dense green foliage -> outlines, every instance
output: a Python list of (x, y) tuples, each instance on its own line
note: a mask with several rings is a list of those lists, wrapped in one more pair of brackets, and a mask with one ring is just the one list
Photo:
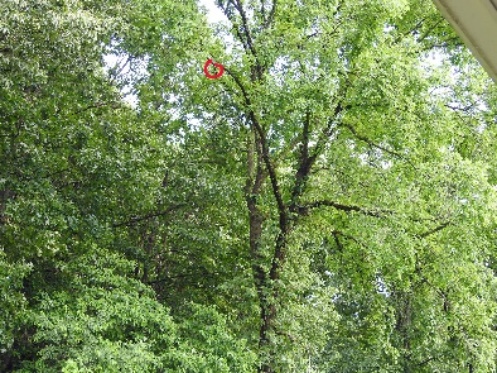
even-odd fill
[[(226, 19), (211, 25), (195, 0), (4, 0), (0, 2), (0, 294), (0, 372), (210, 372), (214, 373), (361, 372), (495, 372), (497, 368), (497, 264), (495, 210), (497, 206), (497, 90), (428, 0), (216, 0)], [(221, 79), (209, 80), (202, 74), (202, 65), (209, 56), (223, 63), (227, 71)]]

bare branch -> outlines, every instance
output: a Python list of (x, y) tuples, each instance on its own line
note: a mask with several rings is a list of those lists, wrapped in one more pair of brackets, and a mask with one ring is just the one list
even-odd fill
[(425, 238), (442, 230), (447, 227), (452, 223), (450, 222), (446, 222), (428, 231), (417, 235), (417, 236), (421, 238)]
[(401, 159), (405, 161), (414, 168), (416, 168), (415, 166), (411, 161), (401, 154), (397, 152), (390, 150), (385, 147), (378, 144), (374, 142), (368, 138), (359, 134), (353, 126), (348, 124), (343, 124), (342, 126), (346, 128), (358, 139), (368, 144), (370, 147), (378, 149), (399, 159)]
[(423, 41), (429, 36), (433, 33), (431, 32), (434, 31), (444, 20), (441, 16), (440, 19), (436, 22), (427, 30), (425, 32), (419, 39), (418, 42), (422, 42)]
[(225, 71), (232, 77), (238, 87), (239, 87), (244, 98), (244, 100), (247, 105), (251, 105), (251, 101), (247, 91), (241, 80), (239, 76), (234, 73), (230, 68), (225, 67)]
[(269, 15), (264, 24), (264, 28), (266, 28), (266, 29), (270, 26), (274, 19), (276, 11), (277, 3), (278, 0), (273, 0), (273, 2)]
[(369, 210), (362, 207), (357, 206), (353, 205), (346, 205), (336, 202), (328, 200), (320, 200), (300, 206), (297, 206), (298, 212), (303, 215), (307, 214), (311, 209), (322, 207), (332, 207), (338, 210), (348, 212), (358, 212), (365, 215), (379, 218), (383, 216), (383, 214), (392, 213), (392, 211), (384, 210)]
[(317, 158), (323, 150), (326, 143), (334, 131), (334, 125), (338, 123), (337, 119), (348, 106), (344, 105), (344, 101), (347, 95), (347, 92), (350, 85), (350, 81), (349, 76), (354, 74), (351, 72), (346, 73), (346, 80), (341, 86), (336, 95), (338, 101), (332, 114), (328, 119), (327, 125), (325, 127), (319, 137), (316, 144), (313, 149), (313, 153), (312, 157)]
[(265, 0), (260, 0), (260, 12), (263, 20), (264, 18), (264, 21), (266, 16), (265, 7)]
[(424, 360), (419, 363), (417, 363), (417, 366), (421, 366), (425, 365), (430, 362), (439, 359), (435, 357), (431, 357), (429, 358), (428, 358)]
[(311, 114), (309, 110), (307, 110), (305, 119), (303, 124), (301, 153), (299, 165), (295, 177), (295, 182), (292, 193), (292, 198), (289, 211), (298, 213), (298, 200), (305, 190), (308, 178), (317, 159), (324, 149), (327, 142), (333, 133), (334, 129), (334, 125), (346, 107), (343, 104), (350, 82), (346, 81), (339, 90), (337, 97), (339, 97), (338, 101), (333, 112), (329, 118), (327, 123), (320, 135), (315, 146), (312, 149), (312, 155), (309, 146), (311, 127)]
[(477, 105), (477, 102), (473, 103), (472, 103), (464, 107), (459, 107), (452, 105), (448, 104), (444, 104), (444, 106), (452, 110), (458, 112), (462, 112), (460, 111), (467, 113)]
[(254, 57), (257, 57), (257, 53), (255, 49), (253, 40), (248, 23), (248, 20), (247, 15), (240, 0), (230, 0), (231, 3), (235, 8), (238, 12), (241, 18), (242, 22), (243, 31), (245, 35), (246, 42), (251, 52)]
[(399, 35), (397, 37), (394, 41), (394, 44), (396, 44), (402, 40), (405, 37), (412, 34), (421, 28), (428, 17), (425, 17), (419, 21), (415, 26), (406, 32)]
[(339, 230), (334, 230), (331, 232), (338, 247), (341, 252), (343, 250), (343, 246), (337, 237), (341, 236), (345, 238), (354, 242), (360, 246), (364, 248), (367, 248), (367, 246), (354, 237)]

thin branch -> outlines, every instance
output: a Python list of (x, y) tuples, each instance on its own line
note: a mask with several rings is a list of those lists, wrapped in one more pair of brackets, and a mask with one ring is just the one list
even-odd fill
[(343, 246), (338, 239), (339, 236), (341, 236), (354, 242), (360, 246), (364, 248), (367, 248), (367, 246), (354, 237), (343, 232), (339, 230), (333, 230), (332, 233), (333, 236), (336, 244), (337, 244), (341, 252), (343, 250)]
[(452, 223), (450, 222), (446, 222), (428, 231), (417, 235), (417, 236), (421, 238), (425, 238), (440, 231), (444, 229)]
[(253, 56), (257, 58), (257, 53), (255, 49), (253, 39), (248, 25), (248, 21), (246, 13), (243, 7), (243, 4), (238, 0), (230, 0), (231, 4), (233, 5), (240, 15), (242, 22), (243, 29), (246, 39), (247, 44)]
[(394, 44), (396, 44), (402, 40), (405, 37), (411, 34), (412, 34), (421, 28), (421, 27), (428, 18), (429, 17), (425, 17), (419, 21), (415, 26), (406, 32), (399, 35), (397, 37), (394, 41)]
[(381, 217), (386, 213), (392, 213), (392, 211), (384, 210), (379, 210), (375, 211), (366, 209), (362, 207), (353, 205), (346, 205), (336, 202), (328, 200), (321, 200), (302, 205), (297, 207), (300, 214), (306, 214), (312, 209), (322, 207), (332, 207), (338, 210), (348, 212), (358, 212), (368, 216), (377, 217)]
[(370, 139), (357, 133), (356, 129), (351, 125), (349, 124), (343, 124), (342, 126), (346, 128), (358, 139), (368, 144), (370, 147), (378, 149), (397, 158), (401, 159), (405, 161), (414, 168), (416, 168), (414, 164), (411, 161), (401, 154), (397, 152), (390, 150), (385, 147), (378, 144), (374, 142)]
[(128, 56), (122, 65), (123, 66), (119, 66), (119, 61), (111, 70), (111, 74), (113, 75), (112, 80), (114, 81), (118, 80), (117, 79), (128, 65), (130, 65), (132, 57), (133, 56), (129, 55)]
[(416, 364), (417, 366), (421, 366), (425, 365), (431, 361), (436, 360), (438, 359), (435, 357), (431, 357), (429, 358), (428, 358), (421, 362)]
[(403, 157), (399, 154), (382, 146), (377, 144), (368, 138), (357, 133), (356, 129), (353, 126), (349, 125), (344, 125), (345, 128), (349, 129), (352, 134), (358, 139), (366, 143), (371, 147), (376, 148), (385, 152), (391, 155), (402, 158)]
[(417, 41), (419, 43), (424, 41), (432, 32), (432, 31), (436, 29), (436, 27), (440, 25), (444, 20), (441, 16), (440, 19), (436, 22), (427, 30), (425, 32)]
[(276, 11), (277, 5), (277, 1), (279, 0), (273, 0), (273, 2), (269, 15), (264, 24), (264, 28), (266, 29), (270, 26), (274, 19)]
[(332, 233), (334, 240), (339, 252), (342, 253), (343, 253), (343, 246), (339, 239), (340, 234), (341, 235), (339, 231), (334, 230)]
[(245, 39), (242, 34), (238, 28), (239, 27), (234, 26), (236, 34), (238, 38), (243, 45), (244, 48), (246, 52), (251, 53), (253, 53), (252, 52), (248, 43)]
[[(232, 77), (236, 84), (240, 89), (244, 98), (246, 104), (249, 105), (251, 104), (251, 101), (247, 91), (240, 78), (229, 68), (225, 67), (225, 71)], [(250, 106), (249, 109), (251, 110)]]
[(314, 151), (312, 157), (317, 158), (321, 152), (322, 152), (327, 141), (330, 138), (334, 131), (334, 127), (333, 125), (337, 123), (337, 119), (348, 106), (344, 104), (348, 89), (351, 83), (349, 77), (354, 74), (351, 72), (346, 73), (346, 80), (341, 86), (336, 96), (339, 98), (332, 115), (329, 117), (328, 122), (326, 126), (323, 130), (318, 139), (316, 144), (313, 149)]
[(477, 103), (475, 102), (476, 103), (472, 103), (464, 107), (459, 107), (448, 104), (444, 104), (444, 106), (454, 111), (459, 112), (461, 111), (466, 113), (468, 112), (475, 107)]
[(267, 19), (266, 18), (265, 5), (265, 0), (260, 0), (260, 12), (263, 20)]
[(422, 51), (429, 51), (435, 48), (445, 48), (449, 47), (450, 43), (457, 42), (461, 45), (461, 41), (459, 37), (457, 36), (453, 37), (451, 37), (441, 41), (442, 42), (436, 43), (434, 43), (425, 48), (422, 49)]

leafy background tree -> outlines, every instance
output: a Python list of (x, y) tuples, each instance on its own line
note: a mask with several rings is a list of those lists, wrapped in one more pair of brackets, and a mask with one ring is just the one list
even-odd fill
[[(0, 45), (0, 288), (0, 371), (13, 372), (489, 372), (495, 371), (495, 140), (496, 89), (428, 0), (385, 0), (363, 1), (217, 0), (226, 21), (210, 25), (196, 1), (8, 1), (1, 2)], [(209, 56), (223, 63), (227, 71), (221, 79), (210, 81), (202, 73), (202, 64)], [(119, 62), (111, 67), (108, 56)]]

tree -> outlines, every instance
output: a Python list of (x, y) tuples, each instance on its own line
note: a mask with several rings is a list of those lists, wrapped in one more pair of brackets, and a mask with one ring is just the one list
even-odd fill
[[(6, 294), (2, 299), (0, 353), (0, 370), (11, 372), (64, 372), (163, 371), (203, 372), (248, 371), (253, 364), (253, 355), (226, 325), (226, 317), (211, 307), (191, 305), (188, 320), (173, 320), (166, 304), (158, 302), (160, 296), (153, 291), (140, 266), (151, 252), (147, 251), (148, 228), (136, 235), (133, 225), (141, 221), (150, 221), (175, 207), (157, 199), (157, 189), (161, 186), (170, 147), (161, 143), (163, 132), (153, 126), (162, 113), (137, 112), (122, 99), (120, 89), (130, 83), (112, 71), (107, 75), (103, 61), (104, 55), (124, 53), (130, 56), (130, 79), (136, 84), (140, 70), (134, 70), (143, 58), (148, 46), (136, 44), (144, 34), (151, 43), (160, 39), (166, 30), (173, 31), (176, 25), (170, 15), (171, 8), (177, 17), (188, 16), (193, 19), (198, 15), (191, 3), (178, 8), (166, 2), (157, 8), (153, 2), (113, 2), (7, 1), (0, 5), (3, 15), (0, 42), (2, 76), (0, 114), (0, 157), (3, 165), (0, 171), (0, 236), (2, 287)], [(184, 325), (199, 323), (206, 329), (201, 335), (187, 334)], [(170, 21), (158, 27), (153, 21), (160, 8)]]
[[(480, 159), (453, 147), (463, 139), (474, 144), (483, 139), (471, 126), (462, 125), (450, 104), (461, 107), (464, 100), (456, 91), (434, 97), (431, 93), (447, 84), (449, 66), (474, 67), (458, 40), (428, 2), (362, 1), (301, 2), (283, 1), (217, 1), (229, 21), (216, 29), (220, 46), (211, 46), (209, 54), (226, 66), (227, 77), (210, 83), (198, 75), (199, 66), (189, 59), (177, 68), (176, 87), (169, 95), (177, 100), (176, 109), (185, 117), (192, 115), (209, 133), (199, 131), (207, 143), (222, 130), (235, 152), (246, 144), (244, 170), (232, 167), (240, 175), (245, 172), (244, 192), (249, 234), (247, 246), (259, 308), (258, 348), (261, 359), (260, 372), (302, 371), (319, 358), (326, 340), (331, 356), (343, 355), (330, 365), (336, 370), (433, 371), (434, 367), (460, 371), (464, 366), (485, 370), (493, 366), (492, 330), (488, 327), (493, 317), (493, 279), (484, 262), (492, 243), (483, 238), (492, 228), (493, 189)], [(468, 299), (469, 286), (449, 296), (446, 277), (481, 284), (477, 297)], [(477, 314), (482, 326), (472, 329), (462, 325), (477, 315), (467, 310), (482, 298), (489, 309)], [(305, 320), (312, 312), (327, 320), (306, 335), (311, 323)], [(442, 68), (429, 67), (431, 52), (450, 62)], [(460, 313), (442, 306), (449, 297), (462, 300)], [(361, 341), (371, 348), (343, 342), (362, 330)], [(348, 330), (332, 316), (334, 306), (344, 322), (355, 326)], [(327, 264), (315, 267), (311, 260), (325, 255)], [(446, 269), (448, 251), (458, 258)], [(160, 72), (161, 60), (152, 58), (151, 62)], [(339, 340), (327, 338), (339, 328)], [(434, 263), (435, 273), (425, 268), (427, 262)], [(442, 327), (447, 333), (432, 338)], [(476, 345), (465, 343), (470, 334)], [(196, 136), (190, 128), (186, 137)], [(361, 356), (355, 363), (350, 356)], [(458, 328), (451, 324), (457, 318)], [(459, 237), (462, 230), (466, 241)]]

